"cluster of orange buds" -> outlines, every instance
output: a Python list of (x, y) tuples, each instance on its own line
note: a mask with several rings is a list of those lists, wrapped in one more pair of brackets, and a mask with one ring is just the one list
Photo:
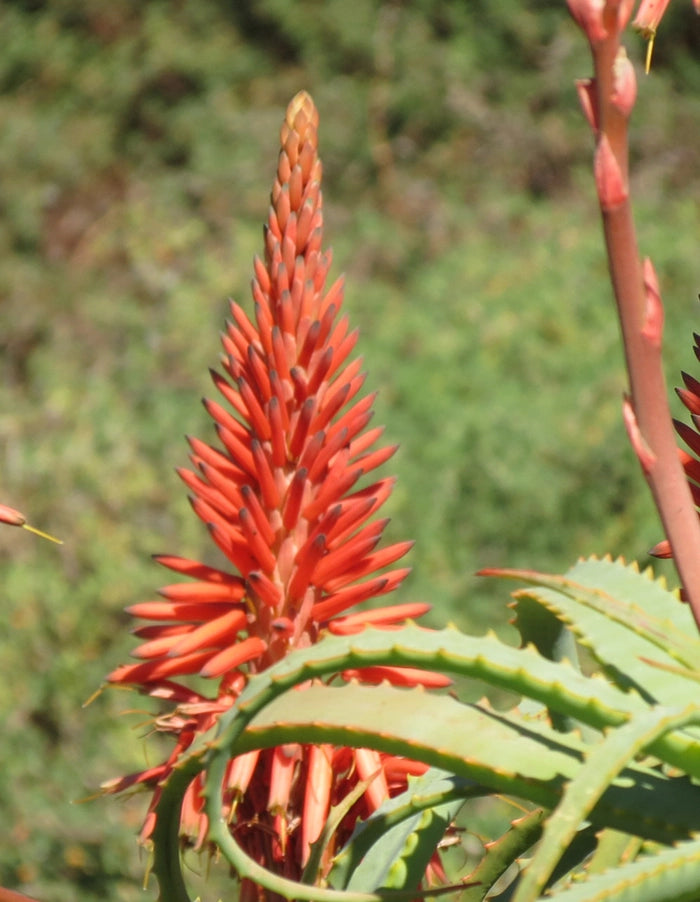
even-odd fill
[[(166, 763), (109, 783), (108, 792), (143, 784), (156, 790), (142, 837), (152, 832), (159, 789), (184, 750), (236, 700), (250, 674), (262, 671), (292, 651), (315, 644), (325, 631), (347, 635), (370, 625), (389, 630), (426, 613), (428, 604), (408, 603), (348, 614), (358, 604), (394, 591), (408, 575), (408, 568), (389, 569), (413, 544), (406, 541), (378, 548), (388, 520), (374, 517), (391, 492), (394, 480), (384, 477), (368, 484), (362, 479), (393, 456), (396, 446), (377, 446), (383, 428), (369, 428), (374, 395), (363, 395), (362, 359), (351, 357), (358, 336), (342, 313), (343, 280), (325, 287), (332, 256), (322, 248), (321, 164), (317, 151), (318, 111), (305, 91), (291, 101), (281, 131), (281, 148), (265, 234), (265, 258), (254, 260), (253, 320), (234, 302), (223, 339), (222, 373), (211, 374), (223, 401), (206, 400), (221, 445), (216, 448), (191, 437), (192, 470), (179, 471), (191, 494), (191, 504), (232, 569), (215, 567), (169, 555), (157, 556), (158, 562), (190, 580), (163, 587), (160, 600), (136, 604), (127, 609), (134, 616), (151, 622), (134, 630), (144, 642), (132, 652), (139, 661), (116, 668), (107, 679), (112, 683), (129, 684), (174, 706), (157, 720), (157, 728), (175, 734), (176, 746)], [(423, 772), (423, 765), (364, 749), (288, 745), (231, 759), (227, 776), (225, 806), (237, 841), (261, 863), (289, 877), (298, 877), (331, 808), (363, 780), (369, 782), (336, 841), (347, 839), (358, 816), (365, 816), (407, 785), (407, 774)], [(366, 669), (338, 675), (344, 679), (442, 687), (450, 682), (443, 675), (407, 668)], [(182, 830), (197, 847), (205, 843), (207, 826), (202, 810), (200, 777), (190, 787), (183, 810)], [(212, 697), (190, 688), (181, 680), (191, 674), (217, 681)], [(243, 898), (255, 898), (255, 887), (243, 885)]]

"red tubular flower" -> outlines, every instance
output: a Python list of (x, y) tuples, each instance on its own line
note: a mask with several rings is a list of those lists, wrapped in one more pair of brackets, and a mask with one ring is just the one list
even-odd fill
[(642, 0), (633, 23), (634, 27), (642, 32), (645, 36), (649, 37), (654, 35), (669, 4), (670, 0)]
[(0, 503), (0, 523), (16, 526), (24, 527), (26, 524), (26, 517), (15, 509)]
[[(118, 791), (141, 782), (156, 789), (143, 837), (151, 833), (158, 789), (195, 736), (208, 729), (241, 692), (248, 674), (260, 672), (293, 650), (315, 644), (323, 630), (351, 634), (369, 624), (389, 630), (427, 612), (425, 604), (407, 604), (347, 615), (357, 603), (394, 591), (409, 572), (405, 567), (382, 572), (409, 551), (410, 541), (378, 549), (387, 520), (372, 519), (389, 494), (394, 481), (384, 478), (359, 488), (356, 484), (395, 453), (395, 446), (375, 447), (382, 430), (369, 428), (373, 395), (362, 395), (361, 359), (351, 359), (357, 336), (341, 312), (343, 289), (341, 280), (324, 289), (332, 256), (322, 250), (321, 164), (317, 155), (317, 111), (304, 91), (291, 100), (281, 132), (281, 149), (265, 238), (265, 260), (255, 259), (253, 320), (234, 302), (223, 341), (223, 372), (212, 375), (223, 402), (205, 401), (220, 440), (218, 449), (191, 437), (193, 469), (180, 474), (191, 492), (192, 506), (233, 568), (231, 572), (175, 556), (159, 555), (156, 561), (190, 580), (160, 589), (162, 600), (132, 605), (130, 614), (153, 622), (136, 628), (144, 642), (133, 652), (139, 662), (116, 667), (107, 680), (132, 685), (175, 706), (155, 727), (176, 736), (175, 750), (162, 766), (112, 782), (106, 790)], [(394, 758), (364, 750), (288, 746), (243, 756), (230, 762), (226, 806), (235, 837), (260, 863), (297, 878), (328, 812), (357, 782), (374, 775), (338, 841), (343, 842), (358, 815), (366, 816), (389, 795), (406, 787), (406, 773), (424, 769), (412, 763), (402, 771)], [(346, 675), (369, 682), (388, 680), (401, 685), (444, 685), (445, 679), (406, 668), (380, 668)], [(207, 834), (197, 779), (189, 789), (181, 829), (199, 847)], [(175, 681), (190, 674), (217, 680), (211, 699)], [(255, 888), (244, 885), (242, 898), (255, 898)]]

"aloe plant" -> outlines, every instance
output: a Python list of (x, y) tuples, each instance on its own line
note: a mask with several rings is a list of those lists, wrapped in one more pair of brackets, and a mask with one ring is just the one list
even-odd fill
[[(266, 237), (266, 258), (255, 263), (255, 323), (235, 304), (224, 342), (226, 377), (213, 377), (228, 406), (207, 402), (224, 449), (192, 440), (194, 472), (181, 474), (194, 495), (193, 507), (237, 572), (230, 573), (170, 555), (158, 561), (194, 581), (164, 588), (164, 601), (135, 604), (131, 613), (154, 622), (138, 628), (141, 663), (119, 666), (109, 676), (172, 705), (155, 726), (176, 736), (168, 761), (111, 784), (110, 792), (141, 784), (154, 790), (143, 837), (152, 841), (161, 902), (189, 902), (180, 854), (183, 840), (221, 855), (241, 882), (243, 899), (298, 899), (331, 902), (413, 898), (458, 891), (470, 902), (486, 897), (531, 902), (544, 896), (580, 902), (620, 900), (681, 902), (700, 899), (700, 637), (700, 525), (696, 511), (697, 460), (676, 448), (661, 367), (662, 305), (653, 269), (637, 252), (628, 188), (627, 125), (636, 94), (635, 74), (619, 42), (635, 5), (627, 0), (569, 0), (569, 8), (590, 43), (596, 76), (578, 88), (595, 140), (595, 177), (630, 380), (623, 419), (659, 509), (668, 543), (657, 550), (675, 557), (683, 589), (671, 590), (650, 572), (608, 557), (581, 560), (562, 576), (502, 568), (481, 572), (484, 577), (515, 581), (514, 622), (523, 641), (518, 649), (496, 637), (421, 628), (410, 620), (426, 612), (420, 603), (347, 614), (349, 607), (397, 587), (407, 570), (377, 573), (408, 551), (409, 542), (374, 551), (386, 522), (368, 521), (392, 489), (388, 479), (357, 490), (355, 482), (391, 456), (393, 447), (369, 451), (381, 431), (366, 430), (372, 398), (354, 400), (363, 383), (358, 362), (345, 363), (357, 337), (337, 315), (341, 286), (323, 287), (330, 260), (321, 250), (320, 163), (316, 155), (317, 114), (308, 94), (297, 95), (288, 108)], [(445, 873), (439, 852), (467, 799), (498, 796), (517, 800), (519, 815), (502, 834), (489, 837), (480, 860), (463, 874)], [(446, 687), (455, 676), (487, 687), (481, 702), (467, 703)], [(637, 11), (636, 25), (652, 38), (665, 5), (646, 2)], [(681, 397), (693, 415), (700, 414), (700, 384), (687, 375)], [(213, 697), (187, 686), (192, 674), (218, 682)], [(700, 453), (695, 432), (681, 425), (680, 434)], [(505, 693), (509, 706), (494, 708), (490, 694)]]
[[(660, 582), (621, 561), (591, 559), (580, 562), (562, 578), (522, 571), (503, 571), (499, 574), (528, 584), (516, 593), (516, 622), (526, 636), (540, 617), (556, 617), (595, 661), (592, 673), (583, 673), (574, 660), (554, 661), (530, 644), (515, 649), (492, 635), (474, 638), (454, 630), (428, 631), (412, 626), (390, 633), (369, 629), (353, 637), (330, 637), (309, 650), (295, 652), (250, 681), (234, 707), (220, 718), (217, 730), (181, 761), (162, 792), (161, 812), (177, 811), (182, 792), (197, 773), (207, 771), (206, 807), (212, 840), (237, 872), (283, 897), (316, 900), (380, 898), (383, 890), (405, 890), (413, 898), (422, 872), (417, 868), (386, 866), (426, 853), (419, 840), (440, 822), (443, 830), (465, 798), (505, 793), (526, 801), (532, 808), (489, 848), (474, 874), (463, 875), (471, 898), (482, 898), (515, 860), (540, 840), (513, 897), (519, 902), (538, 898), (581, 827), (588, 822), (585, 858), (568, 869), (575, 891), (560, 880), (555, 891), (582, 899), (618, 898), (629, 883), (639, 899), (696, 899), (700, 880), (700, 845), (693, 837), (700, 827), (700, 708), (696, 703), (700, 641), (693, 636), (690, 610)], [(360, 745), (427, 762), (432, 769), (372, 815), (339, 852), (323, 884), (347, 888), (354, 894), (346, 897), (312, 883), (303, 887), (265, 871), (238, 847), (228, 830), (218, 791), (229, 757), (291, 741)], [(378, 665), (429, 668), (477, 679), (495, 689), (507, 689), (532, 702), (527, 710), (496, 711), (485, 701), (475, 705), (418, 688), (330, 686), (318, 681), (345, 668)], [(179, 877), (177, 832), (166, 831), (167, 816), (156, 836), (155, 870), (162, 882), (162, 898), (188, 899)], [(562, 733), (552, 727), (554, 713), (569, 718), (574, 728)], [(597, 873), (604, 856), (607, 868), (616, 864), (616, 879)], [(362, 870), (359, 865), (370, 858), (385, 866)], [(292, 689), (311, 680), (317, 681), (302, 693)]]

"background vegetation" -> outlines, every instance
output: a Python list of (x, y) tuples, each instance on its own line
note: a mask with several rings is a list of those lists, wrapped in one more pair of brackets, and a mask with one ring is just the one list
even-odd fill
[[(247, 304), (252, 255), (261, 250), (261, 228), (276, 158), (277, 135), (286, 102), (304, 86), (320, 107), (328, 240), (335, 249), (334, 273), (347, 273), (347, 310), (360, 329), (370, 388), (380, 390), (377, 418), (402, 448), (392, 465), (400, 480), (391, 504), (393, 539), (415, 537), (414, 573), (402, 596), (434, 602), (433, 623), (480, 630), (493, 623), (507, 631), (507, 597), (472, 576), (477, 568), (497, 564), (562, 569), (580, 554), (612, 552), (642, 561), (661, 533), (622, 427), (619, 407), (624, 379), (590, 176), (590, 140), (578, 113), (572, 79), (589, 73), (586, 51), (561, 1), (413, 0), (177, 0), (28, 0), (0, 5), (0, 160), (0, 498), (66, 541), (60, 549), (8, 528), (0, 533), (3, 584), (0, 668), (0, 816), (0, 882), (48, 901), (136, 900), (145, 865), (134, 840), (146, 807), (143, 799), (73, 802), (90, 795), (103, 780), (142, 766), (144, 751), (138, 717), (119, 716), (139, 699), (109, 690), (84, 711), (80, 706), (133, 647), (124, 606), (149, 597), (168, 576), (149, 560), (154, 551), (215, 559), (173, 468), (186, 463), (185, 433), (213, 438), (198, 397), (212, 393), (206, 370), (218, 361), (218, 336), (230, 295)], [(641, 242), (657, 265), (667, 306), (667, 358), (671, 385), (682, 367), (692, 370), (691, 333), (698, 323), (700, 191), (698, 24), (689, 5), (677, 4), (658, 36), (653, 74), (643, 82), (633, 135)]]

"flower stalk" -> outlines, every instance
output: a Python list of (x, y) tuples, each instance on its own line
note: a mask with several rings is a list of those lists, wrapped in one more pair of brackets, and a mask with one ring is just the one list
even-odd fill
[[(663, 307), (652, 263), (640, 260), (629, 194), (628, 169), (628, 124), (636, 93), (634, 72), (619, 39), (630, 18), (634, 4), (626, 0), (569, 0), (570, 10), (589, 40), (594, 66), (594, 78), (579, 86), (579, 94), (596, 139), (594, 172), (603, 225), (610, 275), (621, 329), (631, 392), (624, 406), (624, 418), (628, 433), (649, 485), (666, 533), (685, 593), (700, 627), (700, 523), (679, 457), (667, 395), (661, 357)], [(640, 28), (652, 12), (647, 2), (634, 23)], [(656, 18), (647, 27), (659, 25)]]

